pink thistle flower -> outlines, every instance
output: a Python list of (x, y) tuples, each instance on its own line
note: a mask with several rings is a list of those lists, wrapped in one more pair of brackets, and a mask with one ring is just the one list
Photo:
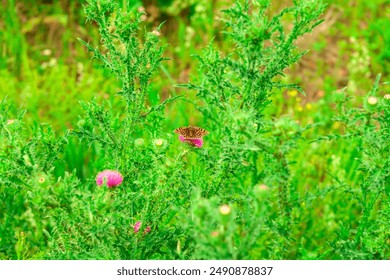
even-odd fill
[(149, 233), (151, 231), (151, 227), (149, 226), (147, 226), (144, 231), (144, 234)]
[(111, 170), (105, 170), (101, 172), (96, 176), (96, 184), (99, 186), (103, 185), (105, 181), (106, 184), (109, 188), (117, 186), (121, 184), (123, 180), (123, 176), (119, 172)]
[(184, 142), (196, 147), (201, 148), (203, 145), (203, 140), (202, 138), (186, 139), (184, 136), (180, 135), (179, 136), (179, 140), (182, 142)]
[(141, 226), (142, 222), (140, 221), (136, 222), (136, 223), (133, 227), (135, 233), (137, 233), (139, 230)]

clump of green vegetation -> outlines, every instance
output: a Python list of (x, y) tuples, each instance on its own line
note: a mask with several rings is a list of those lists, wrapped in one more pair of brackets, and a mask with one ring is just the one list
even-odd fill
[(380, 78), (379, 74), (373, 88), (364, 98), (364, 108), (353, 108), (349, 104), (351, 97), (342, 92), (337, 93), (337, 105), (340, 112), (334, 120), (343, 124), (345, 131), (344, 135), (333, 134), (323, 137), (333, 141), (344, 141), (348, 143), (353, 143), (355, 150), (354, 159), (357, 164), (356, 171), (358, 175), (358, 180), (354, 186), (344, 181), (345, 179), (334, 177), (347, 198), (357, 204), (358, 218), (352, 223), (342, 224), (339, 229), (337, 241), (330, 242), (336, 254), (345, 259), (386, 259), (389, 255), (389, 248), (382, 246), (387, 243), (389, 228), (388, 221), (390, 217), (390, 206), (388, 198), (390, 190), (390, 160), (389, 153), (390, 147), (388, 141), (390, 134), (390, 105), (389, 96), (383, 97), (377, 94)]
[[(222, 54), (210, 45), (199, 58), (200, 68), (200, 80), (197, 85), (191, 83), (183, 86), (196, 91), (201, 103), (198, 107), (212, 132), (211, 146), (199, 162), (203, 165), (197, 168), (208, 172), (200, 179), (207, 182), (209, 178), (213, 178), (213, 184), (206, 186), (198, 180), (193, 183), (202, 189), (203, 195), (209, 198), (217, 195), (219, 203), (230, 203), (235, 205), (240, 214), (236, 219), (232, 219), (230, 223), (237, 223), (242, 226), (230, 225), (237, 231), (231, 233), (235, 238), (230, 243), (235, 243), (240, 239), (243, 247), (236, 245), (235, 250), (223, 253), (213, 248), (201, 248), (202, 252), (219, 252), (212, 258), (259, 258), (267, 251), (275, 252), (270, 258), (289, 258), (292, 239), (287, 230), (294, 221), (291, 216), (294, 206), (291, 200), (298, 195), (290, 188), (289, 161), (286, 157), (295, 146), (305, 128), (301, 128), (293, 121), (286, 118), (271, 121), (264, 116), (264, 110), (271, 104), (270, 97), (273, 92), (286, 88), (300, 88), (295, 85), (283, 84), (278, 77), (286, 67), (297, 61), (305, 53), (298, 50), (293, 43), (300, 36), (310, 31), (322, 21), (318, 19), (324, 8), (322, 4), (311, 2), (297, 2), (295, 6), (284, 9), (276, 15), (271, 16), (267, 13), (271, 1), (256, 1), (251, 4), (246, 2), (236, 2), (232, 8), (224, 11), (227, 38), (234, 46), (230, 53)], [(274, 210), (265, 211), (264, 206), (254, 195), (255, 188), (264, 184), (274, 190), (275, 200), (270, 200), (268, 205), (274, 206)], [(279, 242), (271, 244), (269, 248), (263, 246), (263, 251), (254, 245), (257, 241), (249, 232), (260, 232), (263, 227), (271, 239), (278, 237)], [(257, 216), (262, 222), (254, 218), (257, 210), (268, 214)], [(292, 20), (290, 30), (285, 26), (286, 19)], [(266, 216), (275, 211), (279, 214), (277, 218)], [(197, 243), (202, 244), (204, 239), (197, 238)], [(274, 226), (266, 225), (273, 219)], [(215, 230), (215, 223), (209, 230)], [(208, 223), (210, 219), (201, 219)], [(193, 226), (200, 229), (203, 227)]]
[[(18, 77), (5, 85), (3, 91), (16, 92), (21, 87), (24, 98), (40, 92), (40, 85), (55, 90), (59, 97), (67, 93), (87, 92), (77, 100), (83, 111), (62, 134), (45, 123), (34, 121), (40, 115), (38, 98), (27, 112), (14, 106), (14, 100), (4, 99), (0, 104), (0, 194), (4, 202), (0, 206), (0, 258), (6, 259), (389, 259), (388, 239), (390, 211), (389, 205), (389, 95), (382, 96), (379, 75), (372, 90), (364, 96), (349, 97), (353, 87), (313, 103), (314, 110), (300, 104), (303, 91), (290, 77), (284, 77), (289, 67), (297, 63), (307, 51), (297, 48), (296, 40), (316, 29), (326, 8), (321, 2), (308, 0), (294, 1), (292, 6), (280, 8), (268, 0), (238, 1), (218, 15), (220, 24), (214, 22), (215, 14), (203, 11), (197, 18), (193, 11), (207, 8), (206, 2), (186, 1), (181, 7), (188, 19), (179, 18), (178, 33), (184, 25), (204, 27), (225, 25), (223, 31), (203, 51), (196, 51), (200, 34), (177, 39), (177, 45), (166, 44), (163, 24), (147, 24), (150, 7), (142, 7), (140, 1), (131, 6), (109, 0), (87, 0), (85, 6), (87, 20), (97, 25), (100, 42), (78, 39), (95, 60), (77, 64), (77, 70), (59, 60), (39, 65), (39, 75), (27, 64), (7, 69), (8, 64), (0, 64), (5, 75)], [(172, 132), (180, 125), (197, 125), (210, 133), (195, 139), (180, 139)], [(178, 77), (178, 73), (169, 72), (182, 61), (191, 64), (190, 82)], [(160, 9), (170, 15), (179, 2), (173, 1)], [(6, 24), (7, 31), (16, 20), (16, 10), (9, 14)], [(17, 59), (26, 62), (29, 55), (22, 50)], [(14, 43), (23, 45), (25, 39), (21, 32)], [(64, 83), (70, 72), (76, 79)], [(99, 71), (88, 68), (98, 65), (104, 68)], [(189, 49), (197, 53), (191, 59), (188, 55)], [(69, 8), (74, 11), (77, 4), (71, 1)], [(31, 84), (22, 80), (25, 73)], [(62, 102), (57, 100), (52, 106), (59, 106)], [(172, 60), (167, 61), (166, 54), (172, 55)], [(214, 32), (207, 29), (207, 38)], [(85, 98), (96, 92), (95, 98)]]

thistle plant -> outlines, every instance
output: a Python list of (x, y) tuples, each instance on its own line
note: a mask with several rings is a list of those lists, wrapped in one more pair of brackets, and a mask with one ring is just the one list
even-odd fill
[(31, 130), (31, 136), (24, 125), (24, 118), (26, 111), (14, 108), (14, 104), (5, 99), (0, 101), (0, 133), (2, 141), (1, 146), (1, 166), (3, 175), (0, 179), (1, 184), (9, 186), (15, 183), (21, 186), (29, 186), (28, 180), (32, 176), (42, 173), (52, 173), (56, 164), (61, 158), (60, 154), (64, 145), (67, 141), (67, 133), (63, 136), (58, 137), (51, 126), (46, 124), (37, 124), (36, 122)]
[(205, 127), (211, 131), (209, 138), (212, 146), (208, 153), (201, 154), (202, 167), (213, 180), (213, 184), (202, 195), (218, 193), (221, 200), (232, 200), (232, 191), (237, 196), (250, 197), (254, 186), (263, 183), (276, 190), (280, 218), (275, 223), (274, 229), (285, 241), (279, 242), (281, 254), (277, 257), (287, 257), (289, 244), (292, 240), (287, 229), (292, 223), (291, 215), (293, 190), (289, 189), (289, 153), (295, 146), (305, 128), (301, 128), (293, 121), (286, 119), (271, 121), (263, 113), (271, 102), (271, 95), (284, 89), (297, 89), (302, 91), (297, 84), (285, 84), (282, 79), (284, 69), (296, 62), (304, 55), (305, 51), (298, 50), (294, 44), (295, 40), (322, 22), (319, 18), (324, 9), (324, 5), (316, 1), (294, 1), (294, 6), (286, 8), (275, 15), (270, 14), (270, 1), (236, 1), (234, 6), (222, 12), (226, 15), (221, 19), (225, 24), (224, 34), (234, 48), (226, 53), (219, 51), (211, 44), (198, 56), (200, 77), (194, 82), (178, 86), (195, 91), (199, 100), (198, 110), (202, 113), (205, 120)]
[[(220, 159), (229, 154), (230, 165), (224, 160), (225, 174), (232, 173), (235, 166), (242, 165), (242, 161), (251, 158), (251, 164), (252, 168), (257, 165), (256, 160), (259, 152), (253, 152), (251, 157), (245, 150), (259, 150), (279, 159), (280, 164), (286, 170), (285, 155), (287, 151), (277, 150), (278, 146), (268, 147), (261, 136), (274, 124), (267, 125), (262, 113), (271, 102), (270, 97), (273, 92), (285, 88), (300, 88), (295, 84), (284, 84), (279, 77), (286, 67), (298, 61), (305, 52), (299, 51), (293, 43), (300, 36), (310, 31), (322, 21), (318, 19), (324, 8), (321, 3), (310, 1), (296, 1), (295, 6), (284, 9), (277, 15), (271, 17), (267, 12), (271, 1), (239, 1), (231, 8), (223, 11), (227, 17), (222, 20), (226, 23), (225, 33), (235, 48), (230, 53), (222, 54), (211, 45), (206, 48), (202, 55), (197, 55), (201, 74), (198, 84), (190, 83), (181, 86), (195, 91), (204, 104), (197, 107), (208, 122), (208, 126), (212, 127), (214, 136), (221, 148), (216, 150), (223, 152), (214, 156)], [(290, 17), (292, 26), (289, 30), (286, 26)]]
[[(98, 23), (102, 46), (95, 48), (83, 40), (79, 40), (93, 53), (93, 58), (98, 59), (118, 80), (122, 89), (118, 92), (124, 106), (116, 108), (108, 100), (100, 104), (95, 100), (81, 104), (87, 115), (79, 121), (79, 126), (72, 133), (95, 149), (94, 169), (97, 174), (96, 183), (91, 179), (80, 196), (87, 200), (93, 199), (90, 207), (77, 207), (70, 212), (78, 211), (77, 218), (69, 226), (55, 221), (56, 217), (70, 215), (62, 208), (50, 214), (54, 233), (51, 238), (49, 258), (73, 258), (72, 253), (60, 248), (71, 246), (71, 240), (62, 240), (61, 235), (68, 231), (72, 231), (76, 238), (84, 239), (85, 234), (94, 236), (99, 235), (104, 242), (93, 239), (86, 241), (87, 246), (101, 247), (94, 252), (98, 258), (140, 259), (145, 258), (176, 258), (171, 253), (167, 255), (162, 252), (163, 248), (170, 248), (175, 236), (183, 230), (172, 226), (176, 219), (176, 213), (187, 207), (190, 193), (182, 182), (182, 162), (174, 161), (166, 156), (174, 133), (164, 131), (163, 120), (163, 110), (166, 104), (178, 97), (169, 98), (162, 102), (149, 99), (152, 89), (151, 81), (163, 59), (162, 54), (164, 47), (159, 42), (159, 28), (153, 32), (142, 31), (141, 13), (134, 11), (123, 11), (112, 1), (90, 0), (85, 9), (88, 19)], [(86, 256), (91, 253), (81, 247), (74, 250)], [(108, 219), (113, 223), (107, 231), (101, 232)], [(79, 226), (84, 219), (88, 220), (85, 226)], [(96, 188), (96, 186), (106, 185), (110, 188)], [(110, 245), (117, 249), (109, 250)], [(69, 198), (73, 203), (75, 198)]]
[(350, 196), (353, 201), (357, 202), (359, 209), (359, 222), (355, 225), (340, 225), (339, 232), (339, 241), (332, 244), (334, 250), (344, 259), (373, 259), (377, 258), (384, 259), (390, 255), (389, 250), (382, 250), (383, 245), (387, 242), (387, 234), (390, 229), (388, 222), (390, 215), (390, 205), (389, 201), (390, 187), (390, 146), (388, 141), (390, 134), (390, 100), (379, 93), (380, 74), (378, 75), (372, 90), (364, 98), (364, 108), (355, 108), (350, 105), (352, 98), (343, 92), (336, 93), (336, 97), (339, 114), (333, 120), (344, 125), (345, 134), (331, 134), (321, 139), (345, 141), (356, 144), (355, 160), (357, 160), (357, 171), (360, 177), (356, 186), (345, 183), (343, 179), (335, 177), (337, 183), (344, 191), (344, 195)]
[(123, 96), (127, 105), (127, 111), (129, 120), (134, 124), (139, 120), (141, 113), (146, 114), (145, 109), (145, 103), (150, 85), (150, 80), (164, 58), (162, 57), (165, 47), (160, 44), (157, 33), (161, 29), (161, 24), (155, 32), (144, 32), (142, 42), (140, 39), (140, 26), (142, 13), (121, 11), (114, 1), (101, 0), (103, 1), (88, 1), (85, 10), (88, 21), (94, 21), (98, 24), (101, 37), (102, 43), (106, 51), (102, 53), (98, 48), (94, 48), (80, 38), (79, 40), (94, 54), (93, 58), (99, 59), (105, 67), (112, 71), (122, 85), (122, 90), (118, 93)]
[[(83, 72), (83, 83), (100, 85), (108, 72), (117, 82), (105, 81), (102, 88), (117, 89), (108, 92), (111, 96), (102, 102), (97, 89), (95, 99), (80, 104), (84, 111), (70, 131), (59, 134), (49, 125), (34, 123), (28, 127), (26, 118), (35, 113), (17, 108), (6, 100), (0, 102), (0, 192), (2, 199), (0, 206), (0, 259), (389, 259), (388, 241), (390, 210), (389, 205), (389, 95), (384, 95), (378, 76), (372, 90), (363, 97), (354, 94), (353, 99), (341, 91), (336, 94), (337, 106), (330, 106), (328, 94), (311, 104), (317, 109), (314, 116), (301, 109), (298, 115), (303, 123), (314, 118), (325, 120), (326, 124), (301, 125), (294, 117), (281, 116), (273, 117), (274, 106), (280, 106), (278, 115), (295, 102), (294, 97), (301, 88), (283, 75), (286, 70), (306, 53), (296, 47), (295, 40), (319, 25), (324, 6), (321, 2), (308, 0), (294, 1), (292, 6), (277, 10), (270, 0), (240, 0), (216, 17), (226, 26), (221, 34), (192, 60), (187, 54), (204, 39), (215, 32), (209, 26), (214, 25), (214, 2), (183, 1), (184, 6), (201, 14), (191, 15), (190, 26), (179, 17), (179, 26), (167, 25), (168, 32), (189, 33), (183, 39), (173, 40), (171, 50), (185, 67), (199, 66), (186, 84), (179, 85), (178, 94), (195, 93), (195, 98), (186, 98), (198, 112), (193, 113), (183, 104), (169, 104), (180, 95), (162, 101), (159, 85), (171, 86), (158, 75), (160, 68), (172, 81), (177, 73), (163, 67), (165, 46), (160, 41), (160, 27), (149, 30), (149, 22), (141, 22), (146, 16), (117, 1), (107, 0), (87, 0), (85, 7), (87, 19), (99, 28), (100, 42), (96, 47), (83, 37), (78, 47), (85, 48), (106, 71), (89, 76), (90, 70)], [(2, 92), (25, 92), (31, 102), (41, 105), (36, 98), (42, 81), (45, 89), (62, 89), (64, 79), (57, 79), (57, 74), (68, 76), (68, 68), (61, 68), (61, 56), (49, 80), (43, 64), (37, 75), (42, 75), (32, 85), (21, 79), (9, 84), (10, 74), (4, 69)], [(74, 83), (62, 91), (86, 89), (79, 83)], [(282, 95), (286, 89), (290, 93), (287, 101)], [(176, 8), (181, 1), (173, 1), (170, 7)], [(19, 19), (15, 13), (10, 25)], [(185, 46), (185, 51), (180, 54), (180, 45)], [(339, 114), (331, 121), (335, 109)], [(310, 144), (305, 138), (317, 139)], [(316, 140), (337, 140), (332, 142)]]
[(0, 101), (0, 178), (0, 191), (4, 199), (0, 206), (0, 234), (1, 238), (0, 246), (1, 250), (0, 257), (8, 259), (18, 259), (39, 258), (43, 253), (40, 248), (44, 244), (45, 232), (48, 222), (41, 218), (46, 215), (48, 207), (52, 207), (56, 200), (53, 195), (53, 189), (54, 175), (57, 164), (62, 162), (61, 152), (67, 141), (67, 133), (59, 137), (49, 125), (35, 123), (29, 130), (25, 124), (25, 110), (20, 110), (11, 102), (5, 99)]
[(87, 20), (98, 23), (102, 46), (95, 48), (80, 38), (79, 41), (86, 46), (89, 51), (93, 53), (93, 58), (99, 60), (103, 67), (107, 68), (117, 79), (122, 89), (117, 93), (123, 98), (125, 110), (111, 108), (109, 103), (99, 104), (92, 102), (82, 104), (87, 114), (87, 124), (76, 132), (81, 138), (85, 138), (89, 143), (97, 142), (103, 147), (107, 147), (110, 151), (110, 157), (114, 159), (113, 167), (120, 168), (131, 165), (131, 161), (126, 160), (127, 155), (131, 153), (128, 149), (133, 147), (127, 143), (134, 141), (135, 136), (142, 136), (151, 135), (156, 137), (161, 131), (162, 110), (171, 99), (166, 100), (160, 104), (154, 104), (148, 99), (151, 91), (151, 81), (161, 62), (166, 59), (162, 57), (165, 47), (159, 41), (159, 32), (161, 25), (155, 31), (145, 31), (141, 30), (142, 13), (135, 11), (122, 11), (114, 1), (100, 0), (87, 1), (85, 9)]

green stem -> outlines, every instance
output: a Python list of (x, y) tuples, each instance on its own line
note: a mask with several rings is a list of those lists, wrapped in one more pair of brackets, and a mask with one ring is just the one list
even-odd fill
[(358, 247), (361, 241), (361, 237), (363, 236), (364, 232), (367, 227), (368, 220), (370, 216), (372, 210), (379, 196), (380, 195), (376, 192), (372, 198), (367, 202), (367, 199), (364, 197), (366, 196), (364, 193), (363, 211), (363, 215), (358, 227), (357, 232), (355, 238), (355, 243)]

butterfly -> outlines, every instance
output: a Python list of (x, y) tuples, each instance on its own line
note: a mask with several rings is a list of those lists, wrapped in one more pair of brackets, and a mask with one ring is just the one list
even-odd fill
[(194, 126), (190, 126), (186, 127), (181, 127), (174, 130), (174, 132), (182, 136), (183, 136), (183, 138), (187, 140), (196, 139), (200, 139), (204, 136), (206, 136), (209, 132), (206, 130), (205, 129)]

